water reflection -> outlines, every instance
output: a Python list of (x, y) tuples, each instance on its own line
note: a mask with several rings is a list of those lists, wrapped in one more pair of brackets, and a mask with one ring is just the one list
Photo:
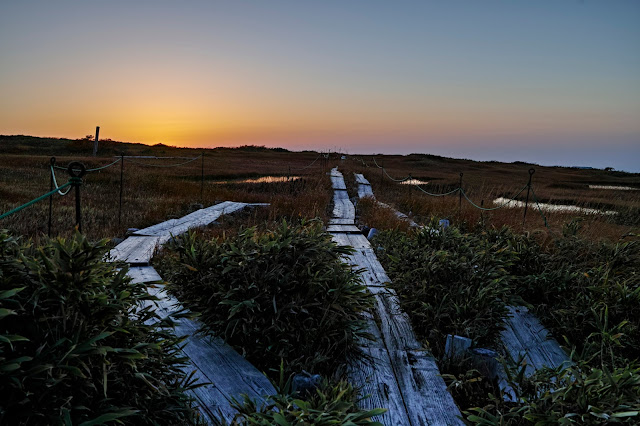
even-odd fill
[[(530, 202), (530, 207), (538, 206), (541, 210), (549, 212), (568, 212), (588, 214), (616, 215), (619, 213), (615, 211), (606, 211), (590, 208), (580, 207), (572, 205), (567, 205), (540, 203)], [(505, 207), (513, 208), (518, 207), (524, 207), (526, 202), (508, 199), (506, 198), (500, 197), (493, 200), (493, 204), (500, 205), (507, 203)]]
[(409, 179), (411, 180), (407, 180), (400, 183), (406, 185), (412, 184), (410, 185), (425, 185), (429, 183), (428, 181), (423, 181), (416, 179)]
[(295, 181), (302, 178), (299, 176), (291, 176), (289, 177), (285, 176), (262, 176), (264, 177), (257, 178), (240, 180), (226, 181), (218, 181), (213, 183), (219, 184), (240, 183), (248, 183), (252, 184), (263, 183), (277, 183)]
[(640, 190), (640, 188), (629, 187), (625, 186), (619, 186), (599, 185), (589, 185), (590, 190), (591, 189), (596, 189), (617, 190), (632, 190), (630, 191), (636, 190)]

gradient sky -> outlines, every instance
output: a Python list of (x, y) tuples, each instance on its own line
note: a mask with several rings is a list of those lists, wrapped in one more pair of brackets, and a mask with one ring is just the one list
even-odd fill
[(396, 0), (250, 1), (1, 1), (0, 10), (0, 133), (79, 138), (101, 126), (101, 138), (203, 147), (255, 144), (301, 149), (339, 149), (351, 153), (428, 153), (481, 160), (526, 161), (549, 165), (606, 166), (640, 172), (640, 0), (564, 0), (506, 1), (482, 0), (400, 1)]

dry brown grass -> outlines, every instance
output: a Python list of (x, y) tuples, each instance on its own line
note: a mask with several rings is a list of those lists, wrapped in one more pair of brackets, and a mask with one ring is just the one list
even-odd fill
[[(263, 220), (326, 217), (326, 209), (330, 199), (330, 184), (322, 172), (322, 164), (319, 160), (313, 167), (299, 171), (317, 157), (317, 153), (291, 153), (287, 152), (231, 150), (226, 149), (206, 152), (204, 168), (204, 188), (202, 200), (200, 196), (201, 164), (200, 160), (178, 167), (169, 168), (147, 167), (125, 161), (122, 221), (118, 225), (120, 165), (86, 175), (81, 190), (83, 230), (90, 239), (120, 236), (130, 227), (142, 228), (169, 218), (178, 217), (190, 212), (196, 202), (207, 206), (223, 200), (272, 203)], [(2, 155), (0, 159), (0, 212), (5, 212), (49, 191), (49, 155)], [(1, 221), (0, 227), (9, 229), (12, 233), (37, 238), (47, 232), (48, 212), (48, 201), (44, 200)], [(73, 192), (64, 197), (55, 195), (53, 205), (53, 235), (69, 235), (74, 227), (75, 204)], [(239, 182), (244, 178), (271, 175), (286, 176), (290, 170), (302, 179), (290, 182), (264, 183), (256, 184)], [(65, 165), (71, 161), (81, 161), (89, 168), (110, 163), (114, 157), (57, 157), (57, 164)], [(139, 160), (135, 161), (151, 164), (171, 164), (179, 160)], [(68, 177), (64, 171), (58, 171), (58, 184), (68, 181)], [(202, 151), (194, 151), (180, 154), (193, 157)]]
[[(484, 199), (484, 207), (494, 207), (492, 200), (501, 196), (510, 197), (520, 190), (528, 181), (528, 170), (532, 167), (536, 170), (531, 183), (540, 202), (617, 211), (616, 216), (589, 215), (565, 212), (544, 212), (550, 228), (546, 228), (540, 212), (530, 204), (525, 225), (522, 226), (524, 208), (505, 208), (489, 212), (482, 212), (463, 200), (461, 209), (458, 194), (442, 197), (431, 197), (408, 185), (401, 185), (382, 176), (382, 170), (375, 165), (370, 157), (356, 157), (354, 161), (342, 161), (341, 168), (345, 176), (353, 172), (363, 173), (371, 183), (377, 199), (393, 206), (404, 213), (411, 214), (417, 222), (428, 222), (431, 217), (450, 219), (454, 223), (470, 227), (483, 223), (488, 226), (508, 225), (519, 231), (543, 233), (547, 232), (560, 233), (563, 225), (577, 217), (582, 217), (583, 235), (596, 239), (616, 240), (630, 232), (637, 233), (640, 226), (640, 191), (629, 191), (589, 189), (589, 184), (640, 187), (640, 175), (624, 173), (554, 167), (545, 167), (521, 163), (474, 162), (423, 155), (404, 156), (377, 156), (378, 165), (384, 165), (386, 173), (396, 178), (403, 178), (411, 174), (413, 178), (430, 182), (422, 187), (432, 193), (444, 193), (459, 187), (459, 173), (463, 173), (463, 187), (470, 198), (479, 206)], [(517, 199), (524, 201), (526, 194), (525, 190)], [(365, 160), (366, 167), (360, 160)]]
[[(588, 184), (640, 187), (640, 175), (605, 171), (533, 166), (522, 163), (511, 164), (450, 159), (425, 155), (395, 156), (376, 156), (389, 175), (400, 179), (411, 173), (414, 178), (429, 182), (424, 188), (437, 194), (458, 187), (460, 171), (464, 173), (463, 186), (468, 196), (478, 204), (484, 199), (485, 207), (493, 207), (491, 200), (501, 196), (510, 197), (527, 183), (529, 167), (534, 167), (533, 188), (541, 202), (619, 211), (617, 216), (579, 215), (572, 213), (545, 213), (550, 226), (546, 228), (539, 212), (530, 206), (525, 227), (522, 226), (523, 208), (508, 208), (482, 213), (463, 200), (460, 210), (458, 196), (430, 197), (407, 185), (402, 185), (382, 177), (382, 171), (374, 165), (370, 157), (352, 157), (340, 162), (335, 155), (328, 165), (319, 159), (312, 167), (301, 170), (318, 156), (315, 152), (290, 152), (274, 150), (238, 149), (206, 150), (203, 197), (200, 193), (201, 160), (173, 168), (147, 167), (125, 162), (122, 223), (118, 225), (118, 205), (120, 165), (88, 175), (82, 188), (83, 228), (89, 238), (122, 236), (128, 227), (139, 228), (188, 213), (196, 202), (208, 205), (225, 200), (272, 203), (270, 209), (258, 209), (244, 218), (249, 225), (286, 218), (327, 218), (330, 212), (331, 186), (324, 173), (331, 164), (338, 164), (344, 175), (351, 196), (357, 195), (352, 172), (363, 173), (371, 183), (377, 199), (413, 216), (416, 221), (424, 223), (433, 217), (450, 219), (454, 223), (472, 227), (479, 223), (489, 226), (508, 225), (519, 231), (559, 233), (563, 225), (577, 216), (583, 217), (583, 234), (596, 239), (615, 240), (630, 232), (637, 232), (640, 224), (640, 191), (590, 190)], [(49, 191), (49, 156), (62, 150), (53, 142), (36, 152), (34, 147), (21, 148), (25, 154), (0, 155), (0, 212), (5, 212)], [(113, 162), (112, 153), (123, 151), (132, 154), (191, 157), (199, 155), (203, 150), (110, 143), (104, 157), (58, 156), (57, 163), (62, 166), (73, 160), (83, 161), (89, 168)], [(3, 220), (0, 226), (18, 234), (36, 238), (47, 232), (48, 202), (44, 201)], [(406, 226), (388, 210), (363, 200), (358, 207), (361, 223), (384, 229)], [(53, 235), (69, 235), (74, 225), (74, 196), (54, 197)], [(241, 183), (241, 179), (265, 176), (287, 176), (289, 172), (303, 178), (293, 182), (265, 183)], [(136, 161), (152, 164), (170, 164), (177, 160), (140, 160)], [(66, 172), (58, 172), (58, 182), (67, 182)], [(67, 146), (77, 148), (78, 142), (70, 141)], [(525, 192), (517, 199), (524, 200)]]

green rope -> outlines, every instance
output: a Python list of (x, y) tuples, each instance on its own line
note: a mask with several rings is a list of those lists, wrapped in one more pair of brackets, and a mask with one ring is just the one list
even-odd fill
[(292, 168), (292, 170), (303, 170), (308, 168), (312, 166), (321, 156), (321, 154), (319, 154), (311, 163), (306, 166), (299, 168)]
[(420, 190), (426, 194), (430, 196), (438, 197), (445, 196), (452, 194), (460, 190), (460, 188), (457, 188), (449, 192), (440, 194), (431, 193), (427, 191), (422, 188), (417, 184), (412, 184), (415, 186)]
[[(0, 215), (0, 219), (7, 217), (21, 210), (34, 204), (55, 194), (58, 190), (63, 189), (71, 185), (74, 178), (71, 178), (70, 181), (45, 194), (18, 207), (10, 211)], [(74, 179), (79, 179), (78, 177)]]
[[(118, 158), (118, 159), (104, 166), (99, 167), (91, 169), (87, 169), (86, 172), (93, 172), (108, 168), (114, 165), (120, 161), (121, 161), (121, 158)], [(55, 165), (54, 168), (60, 170), (67, 170), (67, 168), (65, 167)]]
[(398, 182), (404, 182), (410, 179), (411, 177), (410, 175), (402, 179), (395, 179), (389, 175), (386, 171), (387, 170), (383, 168), (383, 171), (386, 176), (393, 181)]
[(376, 161), (374, 156), (373, 158), (372, 156), (372, 159), (375, 165), (379, 168), (384, 168), (380, 166), (379, 166)]
[(60, 188), (57, 183), (56, 177), (55, 174), (54, 167), (52, 164), (51, 168), (52, 178), (54, 185), (58, 191), (58, 193), (62, 196), (66, 196), (71, 189), (72, 188), (68, 188), (66, 192), (62, 192), (60, 189)]
[(499, 209), (504, 207), (513, 202), (528, 186), (528, 184), (527, 184), (516, 194), (510, 199), (504, 203), (496, 207), (490, 208), (485, 208), (477, 205), (472, 201), (468, 198), (467, 194), (460, 188), (464, 197), (470, 204), (478, 209), (485, 211), (490, 211)]
[(123, 158), (118, 158), (118, 159), (111, 163), (104, 166), (92, 169), (87, 169), (86, 172), (93, 172), (108, 168), (109, 167), (119, 162)]
[(536, 207), (537, 207), (540, 214), (544, 222), (545, 227), (550, 228), (546, 217), (543, 213), (536, 195), (533, 189), (533, 187), (531, 187), (531, 192), (534, 198), (535, 204), (536, 202)]

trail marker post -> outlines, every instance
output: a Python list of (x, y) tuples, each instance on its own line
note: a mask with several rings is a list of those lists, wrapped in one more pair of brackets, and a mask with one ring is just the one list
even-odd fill
[(121, 153), (121, 160), (120, 181), (119, 202), (119, 207), (118, 224), (120, 227), (121, 223), (122, 210), (123, 190), (123, 182), (124, 160), (124, 153)]
[(204, 183), (204, 158), (205, 152), (203, 151), (201, 155), (201, 179), (200, 198), (201, 203), (204, 207), (203, 191)]
[(94, 157), (97, 156), (98, 148), (99, 133), (100, 127), (98, 126), (96, 126), (96, 130), (94, 144), (93, 155)]
[(530, 168), (528, 172), (529, 174), (529, 180), (527, 186), (527, 193), (526, 197), (525, 206), (523, 217), (523, 227), (525, 224), (528, 207), (529, 197), (531, 189), (531, 187), (532, 177), (535, 172), (535, 168)]
[[(52, 210), (53, 196), (52, 194), (49, 198), (49, 204), (48, 227), (48, 236), (51, 237), (52, 221)], [(56, 160), (55, 156), (50, 158), (50, 163), (52, 170), (51, 169), (50, 184), (50, 192), (53, 191), (54, 187), (54, 176), (53, 176)]]
[(86, 173), (86, 168), (83, 163), (77, 162), (73, 162), (68, 165), (67, 171), (70, 176), (70, 180), (75, 188), (76, 226), (78, 227), (78, 231), (82, 234), (81, 200), (80, 197), (80, 187), (83, 183), (82, 178)]

